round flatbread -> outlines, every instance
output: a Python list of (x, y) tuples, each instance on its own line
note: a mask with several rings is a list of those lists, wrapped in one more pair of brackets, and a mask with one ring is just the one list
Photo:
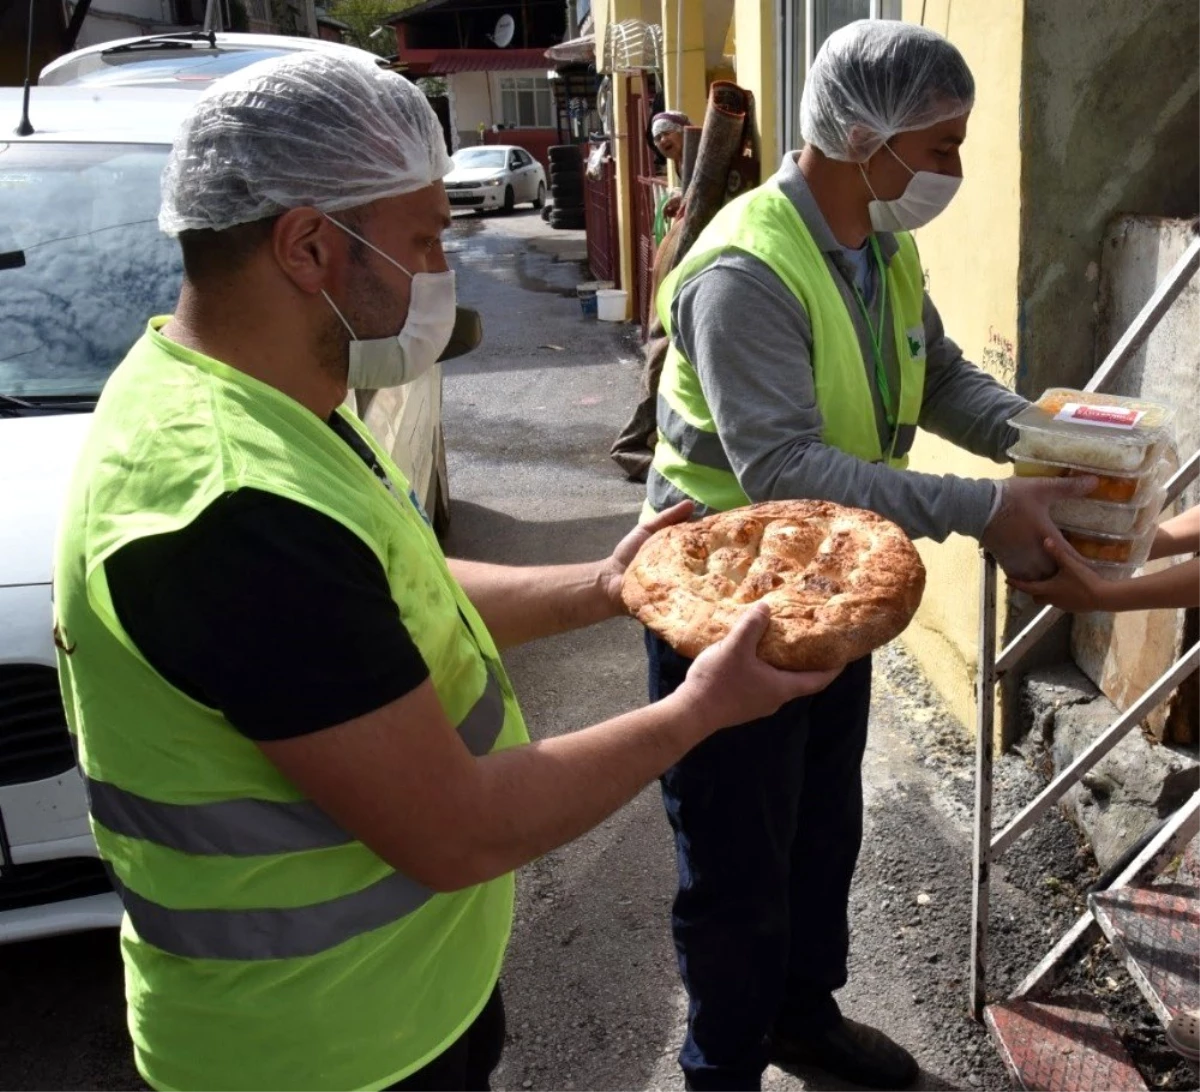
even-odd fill
[(662, 529), (645, 543), (624, 576), (622, 595), (629, 612), (683, 655), (692, 658), (724, 637), (743, 612), (760, 600), (770, 607), (771, 621), (757, 648), (761, 659), (777, 667), (792, 670), (826, 670), (850, 663), (893, 639), (908, 626), (921, 600), (926, 572), (917, 551), (900, 527), (873, 512), (824, 502), (783, 501), (757, 504)]

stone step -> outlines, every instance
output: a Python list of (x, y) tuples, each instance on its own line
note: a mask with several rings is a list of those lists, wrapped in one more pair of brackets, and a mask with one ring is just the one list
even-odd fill
[(1016, 1087), (1029, 1092), (1143, 1092), (1147, 1087), (1107, 1018), (1091, 998), (1060, 998), (1055, 1004), (1014, 999), (986, 1007), (985, 1021)]
[(1161, 1022), (1167, 1026), (1177, 1011), (1200, 1009), (1200, 899), (1157, 888), (1126, 888), (1096, 893), (1089, 897), (1089, 906), (1095, 919)]
[(1200, 834), (1192, 839), (1182, 855), (1179, 869), (1176, 878), (1178, 882), (1200, 889)]

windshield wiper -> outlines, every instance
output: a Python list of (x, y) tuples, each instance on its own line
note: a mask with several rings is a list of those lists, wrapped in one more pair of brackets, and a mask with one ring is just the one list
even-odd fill
[(17, 416), (29, 411), (37, 411), (33, 405), (18, 398), (0, 393), (0, 414), (8, 416)]
[(0, 393), (0, 416), (16, 417), (48, 415), (79, 412), (91, 412), (95, 407), (99, 395), (81, 394), (42, 395), (19, 397)]
[(215, 31), (202, 32), (198, 31), (152, 36), (125, 43), (102, 50), (100, 56), (106, 56), (148, 50), (190, 49), (200, 42), (204, 42), (210, 50), (217, 48)]

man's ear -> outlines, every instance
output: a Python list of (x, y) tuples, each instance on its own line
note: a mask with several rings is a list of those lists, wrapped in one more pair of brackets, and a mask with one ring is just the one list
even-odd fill
[(336, 283), (341, 274), (347, 249), (344, 234), (322, 213), (312, 208), (304, 207), (290, 210), (279, 217), (273, 229), (271, 243), (274, 258), (284, 273), (301, 292), (314, 295)]

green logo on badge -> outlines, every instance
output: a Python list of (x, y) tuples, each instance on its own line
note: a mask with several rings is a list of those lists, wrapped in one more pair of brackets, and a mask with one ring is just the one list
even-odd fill
[(918, 357), (923, 354), (924, 348), (923, 341), (908, 334), (908, 345), (911, 357)]

